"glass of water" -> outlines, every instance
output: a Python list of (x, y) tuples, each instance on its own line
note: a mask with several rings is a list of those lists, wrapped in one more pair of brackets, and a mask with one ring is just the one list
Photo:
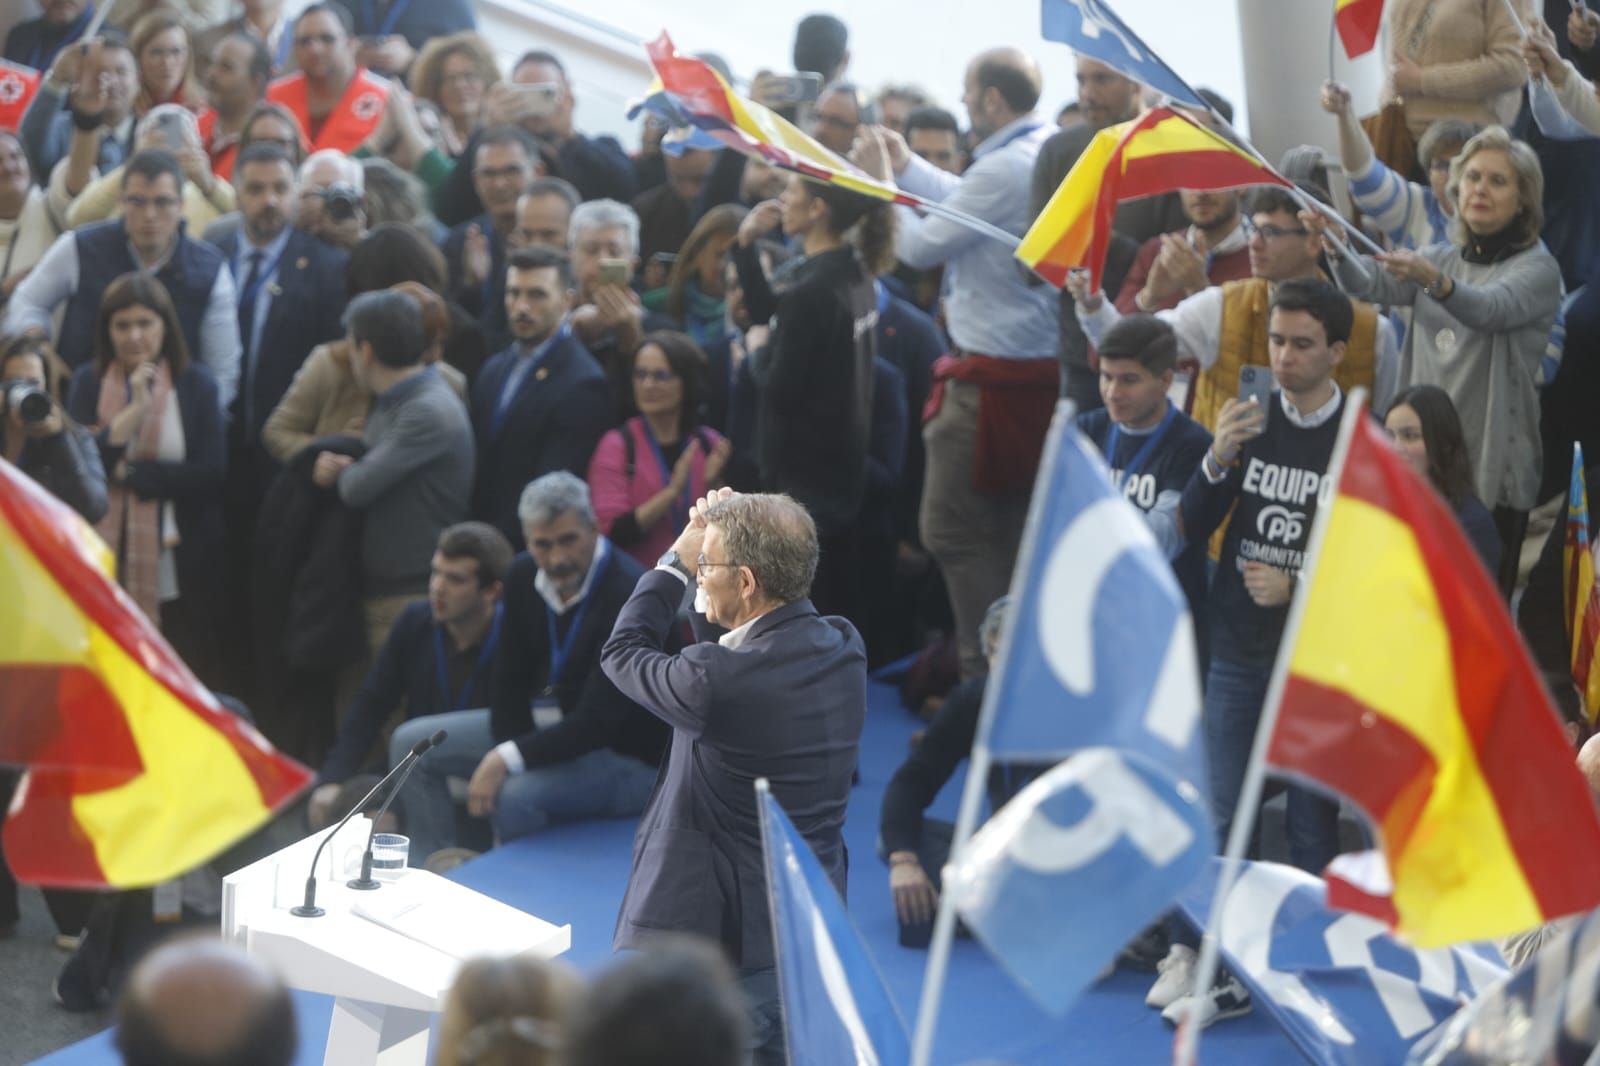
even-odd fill
[(374, 878), (381, 881), (394, 881), (406, 871), (409, 851), (409, 838), (403, 835), (390, 833), (377, 833), (373, 839), (373, 856), (372, 869)]

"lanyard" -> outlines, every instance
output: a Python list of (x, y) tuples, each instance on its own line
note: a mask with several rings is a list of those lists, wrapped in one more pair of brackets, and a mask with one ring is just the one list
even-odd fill
[[(1123, 467), (1122, 479), (1124, 483), (1140, 471), (1163, 436), (1175, 419), (1177, 409), (1168, 399), (1166, 413), (1159, 424), (1136, 453), (1131, 461)], [(1120, 428), (1113, 422), (1107, 442), (1106, 455), (1108, 463), (1114, 463), (1120, 438)]]
[[(661, 472), (663, 488), (671, 484), (672, 471), (667, 462), (663, 450), (647, 420), (640, 416), (639, 421)], [(671, 505), (672, 529), (676, 530), (681, 529), (687, 524), (692, 491), (692, 477), (690, 481)], [(683, 443), (685, 448), (690, 447), (693, 437)]]
[(557, 612), (546, 603), (546, 608), (551, 657), (546, 692), (553, 691), (560, 682), (588, 606), (593, 597), (595, 587), (604, 576), (611, 554), (609, 549), (602, 559), (594, 564), (595, 568), (588, 583), (588, 590), (573, 617), (564, 639), (557, 637)]
[(293, 39), (293, 25), (286, 21), (280, 21), (278, 43), (274, 64), (274, 72), (282, 73), (291, 50)]
[(237, 302), (239, 306), (253, 304), (263, 286), (275, 275), (282, 260), (287, 251), (287, 239), (284, 244), (270, 261), (264, 262), (258, 275), (248, 286), (242, 284), (247, 278), (242, 279)]
[(473, 668), (459, 695), (452, 698), (450, 689), (448, 662), (443, 639), (443, 626), (434, 625), (433, 638), (436, 678), (439, 692), (443, 699), (445, 712), (466, 709), (468, 700), (474, 691), (479, 675), (493, 659), (499, 641), (502, 613), (502, 605), (497, 602), (490, 628)]
[(537, 348), (527, 359), (514, 383), (510, 379), (520, 371), (515, 362), (510, 369), (491, 420), (491, 435), (498, 435), (505, 417), (517, 395), (525, 386), (527, 382), (552, 349), (570, 333), (570, 325), (564, 321), (561, 328)]
[(1003, 149), (1016, 140), (1032, 133), (1040, 128), (1041, 123), (1033, 122), (1022, 126), (1014, 130), (1001, 141), (992, 147), (985, 147), (982, 152), (983, 156), (987, 156)]
[(94, 14), (94, 7), (90, 3), (54, 46), (47, 47), (42, 40), (32, 49), (26, 65), (42, 73), (47, 70), (61, 50), (76, 40), (83, 33)]
[[(381, 26), (377, 30), (375, 36), (382, 38), (388, 37), (393, 31), (394, 27), (410, 5), (410, 0), (395, 0), (390, 6)], [(376, 14), (372, 5), (372, 0), (363, 0), (362, 9), (366, 24), (370, 25), (376, 22)]]

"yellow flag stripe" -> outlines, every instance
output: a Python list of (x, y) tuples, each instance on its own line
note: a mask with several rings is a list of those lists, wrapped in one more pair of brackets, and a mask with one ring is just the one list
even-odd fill
[(1404, 851), (1391, 857), (1400, 926), (1419, 946), (1455, 942), (1459, 929), (1472, 928), (1477, 936), (1516, 932), (1544, 921), (1501, 820), (1495, 798), (1484, 778), (1460, 713), (1450, 637), (1424, 558), (1409, 528), (1391, 513), (1360, 500), (1341, 495), (1333, 504), (1289, 669), (1296, 675), (1345, 693), (1408, 732), (1432, 756), (1436, 769), (1431, 791)]

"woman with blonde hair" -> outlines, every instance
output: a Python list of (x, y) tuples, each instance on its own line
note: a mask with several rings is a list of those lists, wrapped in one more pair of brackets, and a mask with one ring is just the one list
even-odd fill
[(489, 45), (477, 32), (465, 31), (429, 41), (417, 58), (410, 74), (410, 82), (415, 97), (426, 102), (437, 115), (439, 148), (452, 158), (459, 157), (471, 136), (482, 124), (482, 105), (489, 89), (502, 79)]
[(206, 98), (194, 81), (192, 44), (189, 27), (182, 17), (171, 9), (158, 8), (138, 19), (130, 35), (130, 44), (137, 66), (139, 89), (134, 108), (135, 115), (141, 115), (161, 104), (178, 104), (196, 113), (206, 106)]
[(477, 958), (464, 963), (446, 996), (440, 1020), (435, 1066), (551, 1066), (562, 1061), (566, 1042), (566, 1019), (582, 992), (583, 983), (570, 968), (558, 961), (520, 955), (507, 958)]
[(645, 295), (646, 306), (663, 312), (675, 320), (679, 329), (700, 345), (705, 346), (722, 339), (725, 329), (725, 286), (728, 255), (747, 212), (741, 204), (722, 204), (708, 210), (695, 225), (678, 252), (663, 290)]
[[(1513, 589), (1528, 512), (1537, 502), (1542, 468), (1538, 370), (1563, 294), (1559, 265), (1540, 240), (1544, 181), (1534, 150), (1495, 125), (1471, 138), (1452, 162), (1446, 194), (1457, 206), (1450, 224), (1450, 241), (1415, 250), (1396, 250), (1375, 258), (1327, 249), (1335, 274), (1349, 295), (1376, 303), (1411, 308), (1413, 317), (1403, 345), (1400, 380), (1402, 385), (1435, 384), (1443, 389), (1459, 414), (1475, 476), (1476, 494), (1491, 510), (1504, 547), (1499, 576), (1503, 593)], [(1321, 217), (1302, 212), (1301, 222), (1317, 232), (1326, 229)]]

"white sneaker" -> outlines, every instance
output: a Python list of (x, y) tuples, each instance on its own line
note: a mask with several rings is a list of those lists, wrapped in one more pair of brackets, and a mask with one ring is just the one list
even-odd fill
[(1158, 1009), (1163, 1009), (1191, 992), (1197, 953), (1192, 948), (1181, 944), (1173, 944), (1166, 955), (1157, 964), (1158, 978), (1145, 997), (1146, 1005)]
[(1166, 1007), (1162, 1013), (1163, 1020), (1177, 1026), (1188, 1016), (1200, 1030), (1215, 1022), (1247, 1014), (1253, 1009), (1249, 993), (1236, 978), (1229, 976), (1202, 996), (1185, 996)]

